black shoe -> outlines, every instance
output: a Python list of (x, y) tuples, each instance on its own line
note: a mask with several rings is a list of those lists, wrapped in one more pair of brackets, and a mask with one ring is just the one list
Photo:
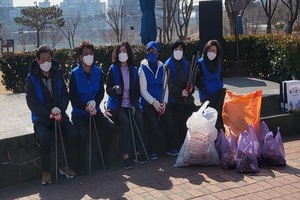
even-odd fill
[(147, 163), (147, 159), (145, 155), (140, 153), (140, 154), (137, 155), (137, 159), (138, 160), (134, 159), (134, 162), (139, 164), (143, 164)]
[(132, 161), (131, 162), (130, 158), (127, 158), (123, 160), (125, 169), (129, 170), (133, 168)]

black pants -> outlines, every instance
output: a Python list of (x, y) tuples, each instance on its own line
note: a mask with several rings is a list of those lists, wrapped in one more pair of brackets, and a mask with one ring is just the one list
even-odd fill
[(158, 118), (159, 114), (158, 113), (152, 105), (145, 105), (143, 108), (143, 112), (145, 124), (146, 129), (145, 130), (146, 135), (149, 137), (149, 150), (150, 154), (155, 153), (157, 153), (159, 148), (158, 143), (159, 145), (159, 123), (163, 123), (161, 124), (166, 128), (167, 136), (167, 148), (179, 150), (180, 146), (179, 137), (179, 133), (178, 131), (175, 127), (175, 121), (173, 120), (172, 111), (167, 107), (163, 115), (161, 115), (159, 121)]
[[(34, 123), (34, 129), (38, 139), (40, 146), (41, 150), (41, 154), (42, 168), (43, 172), (48, 172), (50, 171), (51, 149), (52, 142), (54, 142), (55, 138), (55, 133), (54, 135), (55, 127), (54, 120), (51, 120), (51, 124), (44, 121), (38, 121)], [(76, 158), (77, 156), (75, 152), (76, 146), (78, 143), (79, 135), (72, 123), (70, 122), (68, 117), (63, 117), (63, 119), (59, 124), (61, 128), (62, 134), (64, 138), (64, 145), (66, 148), (66, 154), (68, 162), (68, 164), (71, 169), (75, 169), (76, 167)], [(60, 138), (59, 134), (59, 130), (57, 127), (57, 133), (58, 141)]]
[(169, 107), (174, 113), (175, 115), (175, 127), (179, 130), (180, 144), (183, 144), (184, 141), (186, 136), (187, 130), (187, 128), (186, 123), (188, 119), (192, 114), (192, 113), (196, 111), (196, 105), (193, 103), (186, 104), (180, 103), (182, 104), (176, 103), (172, 104), (170, 104)]
[[(120, 137), (119, 144), (121, 153), (124, 154), (131, 154), (131, 153), (133, 149), (132, 145), (133, 143), (131, 126), (129, 118), (129, 115), (128, 108), (125, 108), (121, 107), (118, 111), (117, 115), (117, 119), (118, 133)], [(136, 112), (134, 116), (133, 116), (138, 128), (143, 141), (145, 141), (144, 132), (144, 123), (143, 116), (141, 110), (136, 110)], [(142, 152), (143, 150), (141, 141), (139, 137), (135, 126), (132, 119), (132, 125), (134, 136), (137, 152)]]
[[(90, 116), (73, 116), (72, 120), (79, 134), (79, 141), (77, 150), (78, 158), (78, 165), (77, 169), (79, 170), (83, 169), (86, 170), (88, 161), (87, 159), (89, 143), (88, 144), (89, 139), (89, 135), (90, 127), (89, 128), (90, 120)], [(102, 112), (97, 112), (97, 113), (94, 117), (97, 129), (102, 151), (104, 156), (105, 157), (108, 153), (112, 139), (116, 131), (116, 129), (114, 125), (108, 118), (104, 116)], [(91, 128), (92, 134), (95, 134), (95, 130), (93, 120), (91, 117)], [(99, 148), (97, 147), (92, 147), (95, 148)]]
[(222, 128), (224, 131), (224, 127), (222, 117), (222, 112), (224, 100), (226, 92), (226, 90), (227, 89), (223, 88), (220, 90), (215, 94), (208, 95), (207, 98), (206, 98), (200, 101), (203, 103), (207, 100), (211, 101), (210, 102), (208, 106), (212, 107), (216, 109), (218, 113), (218, 117), (217, 120), (216, 125), (215, 125), (218, 131)]

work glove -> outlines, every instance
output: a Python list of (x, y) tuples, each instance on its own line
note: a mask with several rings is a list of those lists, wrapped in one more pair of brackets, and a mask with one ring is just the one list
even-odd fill
[(122, 88), (119, 84), (118, 86), (116, 86), (115, 90), (116, 88), (116, 94), (121, 94), (123, 89)]
[(187, 97), (189, 93), (188, 92), (185, 88), (183, 91), (182, 89), (182, 97)]
[(163, 106), (164, 105), (159, 102), (160, 101), (155, 100), (152, 105), (153, 105), (157, 112), (160, 113), (164, 110)]
[(55, 121), (60, 122), (62, 118), (61, 111), (58, 107), (55, 107), (51, 110), (50, 119), (54, 119)]
[(88, 101), (86, 106), (86, 110), (92, 115), (96, 115), (97, 113), (95, 106), (96, 108), (96, 102), (93, 100), (89, 101)]
[(136, 111), (136, 108), (134, 106), (130, 106), (129, 109), (129, 110), (131, 114), (131, 115), (135, 115)]
[(56, 115), (60, 114), (61, 112), (61, 111), (58, 107), (54, 107), (51, 111), (51, 114)]

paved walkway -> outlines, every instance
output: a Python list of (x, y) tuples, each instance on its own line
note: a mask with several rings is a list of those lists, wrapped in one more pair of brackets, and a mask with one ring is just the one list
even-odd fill
[[(47, 186), (43, 186), (40, 179), (13, 186), (0, 188), (0, 200), (13, 199), (31, 200), (38, 199), (73, 199), (71, 200), (81, 199), (189, 199), (299, 199), (300, 195), (300, 134), (298, 135), (289, 136), (284, 137), (284, 144), (286, 155), (287, 167), (261, 166), (258, 173), (238, 173), (234, 170), (224, 170), (219, 166), (199, 166), (179, 168), (172, 167), (177, 158), (171, 157), (163, 156), (158, 160), (142, 165), (135, 166), (132, 170), (125, 170), (121, 163), (116, 163), (109, 169), (105, 170), (93, 170), (90, 175), (78, 177), (70, 180), (60, 176), (56, 182), (54, 179), (52, 184)], [(24, 93), (16, 95), (0, 95), (0, 108), (1, 112), (0, 127), (0, 139), (27, 134), (32, 132), (32, 126), (29, 111), (26, 105)], [(265, 95), (278, 94), (278, 84), (260, 80), (247, 78), (230, 79), (232, 80), (224, 79), (225, 87), (242, 94), (262, 88)]]
[(234, 170), (224, 170), (219, 166), (199, 166), (179, 168), (172, 167), (175, 162), (175, 158), (171, 157), (162, 157), (158, 160), (142, 165), (135, 166), (132, 170), (124, 170), (121, 163), (113, 165), (110, 169), (105, 170), (95, 170), (89, 175), (74, 178), (70, 180), (63, 177), (59, 177), (58, 181), (54, 181), (51, 185), (45, 186), (38, 180), (24, 183), (19, 185), (0, 188), (0, 200), (13, 199), (27, 200), (42, 199), (50, 199), (63, 200), (70, 199), (74, 200), (79, 199), (175, 199), (256, 199), (299, 199), (300, 195), (300, 135), (284, 138), (284, 144), (286, 155), (287, 167), (259, 166), (259, 173), (238, 173)]

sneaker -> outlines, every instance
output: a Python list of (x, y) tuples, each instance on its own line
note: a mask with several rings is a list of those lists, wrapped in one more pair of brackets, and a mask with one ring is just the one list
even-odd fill
[(158, 155), (156, 153), (152, 153), (150, 156), (150, 160), (155, 161), (153, 160), (158, 160)]
[(130, 158), (127, 158), (123, 160), (125, 169), (129, 170), (133, 168), (132, 162), (131, 162)]
[(73, 178), (76, 174), (73, 170), (68, 167), (64, 165), (62, 165), (59, 170), (60, 175), (64, 175), (68, 178)]
[(43, 172), (42, 175), (42, 184), (45, 185), (52, 183), (51, 182), (51, 177), (50, 172)]
[(178, 151), (175, 149), (171, 149), (173, 150), (168, 150), (167, 153), (167, 155), (172, 156), (177, 156), (178, 155)]
[(147, 159), (145, 155), (140, 153), (140, 154), (137, 155), (137, 159), (138, 160), (134, 159), (134, 162), (139, 164), (143, 164), (147, 163)]

